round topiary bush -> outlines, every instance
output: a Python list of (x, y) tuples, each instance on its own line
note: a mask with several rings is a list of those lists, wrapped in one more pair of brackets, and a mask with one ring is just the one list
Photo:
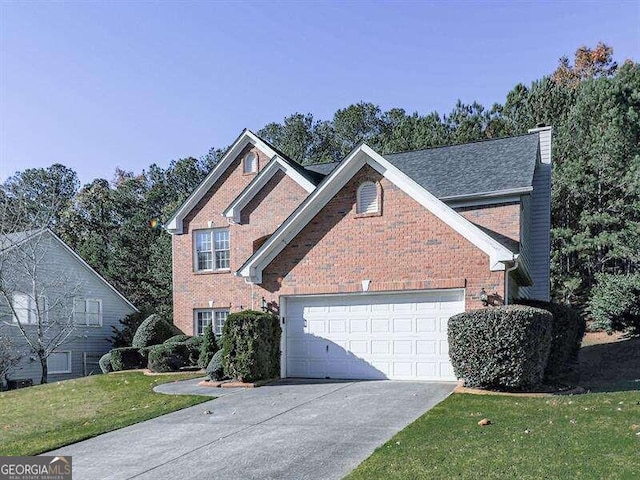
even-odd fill
[(161, 317), (155, 314), (150, 316), (140, 324), (133, 338), (132, 347), (141, 348), (160, 344), (172, 337), (179, 334), (184, 334), (181, 331)]
[(148, 368), (154, 372), (164, 372), (177, 371), (186, 366), (189, 366), (189, 348), (183, 343), (170, 343), (168, 344), (162, 344), (151, 347), (149, 351), (148, 362)]
[(218, 350), (212, 357), (208, 364), (206, 368), (206, 372), (210, 380), (215, 381), (219, 381), (225, 378), (223, 366), (223, 350)]
[(113, 370), (111, 363), (111, 357), (110, 353), (105, 353), (99, 360), (99, 365), (101, 369), (101, 370), (104, 374), (112, 372)]
[(119, 371), (143, 368), (144, 364), (144, 360), (140, 354), (138, 348), (129, 347), (112, 349), (110, 353), (110, 359), (113, 371)]
[(521, 305), (511, 305), (504, 307), (489, 308), (467, 312), (452, 316), (448, 322), (448, 333), (449, 353), (456, 376), (465, 380), (465, 385), (489, 388), (507, 388), (516, 389), (540, 385), (550, 352), (553, 317), (548, 311)]

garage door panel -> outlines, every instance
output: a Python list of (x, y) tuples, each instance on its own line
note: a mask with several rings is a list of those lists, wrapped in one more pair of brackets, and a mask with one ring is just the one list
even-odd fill
[(464, 294), (462, 289), (450, 292), (416, 292), (396, 294), (377, 294), (312, 297), (289, 297), (286, 302), (287, 323), (285, 348), (287, 376), (300, 376), (326, 378), (378, 378), (434, 380), (439, 379), (453, 380), (454, 376), (448, 358), (447, 323), (450, 316), (464, 310)]

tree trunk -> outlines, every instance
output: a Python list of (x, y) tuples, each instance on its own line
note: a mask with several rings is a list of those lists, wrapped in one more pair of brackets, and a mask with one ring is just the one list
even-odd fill
[(47, 382), (48, 377), (47, 358), (41, 355), (40, 360), (42, 371), (41, 380), (41, 384), (46, 384)]

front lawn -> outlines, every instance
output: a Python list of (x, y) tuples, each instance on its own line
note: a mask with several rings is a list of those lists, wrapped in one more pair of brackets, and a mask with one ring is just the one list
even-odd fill
[(199, 377), (203, 374), (191, 374), (164, 376), (146, 376), (139, 372), (127, 372), (114, 374), (93, 376), (0, 393), (0, 455), (34, 455), (126, 426), (203, 402), (212, 397), (166, 395), (153, 392), (152, 388), (158, 384)]

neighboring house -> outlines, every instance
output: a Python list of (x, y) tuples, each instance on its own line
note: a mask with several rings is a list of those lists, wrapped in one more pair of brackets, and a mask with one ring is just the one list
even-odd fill
[[(65, 324), (70, 332), (64, 343), (49, 356), (47, 361), (49, 382), (101, 373), (97, 362), (100, 357), (111, 349), (112, 326), (119, 327), (119, 320), (137, 311), (133, 305), (48, 228), (0, 236), (0, 275), (13, 307), (0, 295), (0, 332), (7, 333), (24, 354), (20, 364), (9, 372), (8, 379), (29, 378), (38, 384), (41, 377), (41, 366), (36, 356), (28, 350), (24, 337), (19, 330), (18, 318), (28, 334), (33, 335), (38, 327), (38, 318), (45, 319), (43, 328), (51, 328), (50, 335), (56, 335)], [(26, 276), (14, 266), (14, 260), (34, 266), (34, 275)], [(37, 281), (36, 289), (38, 293), (34, 296), (31, 283), (34, 277)], [(36, 312), (36, 308), (40, 309), (40, 318)]]
[(187, 333), (200, 334), (206, 324), (213, 323), (218, 334), (229, 312), (268, 307), (279, 311), (282, 325), (282, 377), (329, 378), (455, 379), (448, 357), (447, 319), (455, 313), (508, 302), (519, 297), (549, 300), (551, 127), (541, 127), (519, 136), (382, 156), (363, 144), (338, 163), (301, 166), (246, 129), (201, 184), (166, 224), (173, 239), (174, 322)]

